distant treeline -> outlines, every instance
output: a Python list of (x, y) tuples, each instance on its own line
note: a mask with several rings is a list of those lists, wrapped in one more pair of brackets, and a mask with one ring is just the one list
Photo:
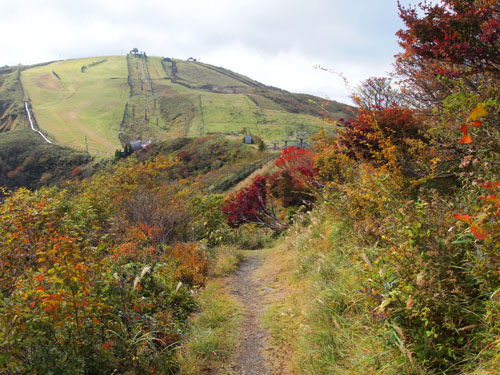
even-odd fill
[(107, 62), (107, 58), (102, 60), (101, 60), (90, 63), (88, 66), (84, 65), (81, 67), (81, 71), (82, 73), (85, 72), (86, 69), (97, 65), (102, 63)]

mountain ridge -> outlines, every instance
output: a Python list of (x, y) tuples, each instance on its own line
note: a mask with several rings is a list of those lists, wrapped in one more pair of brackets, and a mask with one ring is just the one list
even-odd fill
[(23, 101), (28, 100), (41, 129), (49, 138), (60, 144), (111, 154), (114, 150), (135, 139), (148, 138), (156, 140), (204, 134), (252, 134), (265, 140), (268, 144), (295, 136), (300, 132), (308, 136), (318, 131), (322, 125), (320, 119), (324, 105), (337, 118), (348, 116), (348, 106), (334, 101), (329, 101), (306, 94), (296, 94), (269, 86), (224, 68), (200, 62), (148, 56), (144, 53), (121, 56), (103, 56), (56, 61), (29, 66), (7, 67), (0, 69), (0, 131), (4, 132), (28, 125), (21, 115)]

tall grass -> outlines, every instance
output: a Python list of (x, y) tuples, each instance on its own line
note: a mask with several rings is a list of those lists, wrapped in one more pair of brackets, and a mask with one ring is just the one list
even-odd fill
[(211, 373), (212, 370), (228, 368), (228, 363), (237, 344), (238, 334), (238, 327), (241, 320), (241, 307), (237, 301), (225, 291), (223, 284), (220, 280), (212, 280), (198, 298), (200, 313), (193, 319), (191, 332), (178, 355), (180, 370), (180, 374), (189, 375), (196, 375), (202, 373)]
[(204, 373), (210, 373), (216, 369), (220, 372), (229, 369), (233, 354), (238, 346), (239, 328), (242, 316), (242, 305), (230, 294), (225, 286), (223, 277), (228, 275), (235, 271), (238, 263), (242, 258), (242, 254), (232, 246), (221, 246), (214, 249), (214, 258), (211, 271), (212, 278), (205, 289), (196, 298), (199, 309), (198, 313), (194, 316), (191, 322), (191, 330), (178, 354), (180, 374), (189, 375)]
[(374, 249), (366, 249), (356, 241), (356, 236), (347, 225), (328, 219), (320, 209), (307, 215), (292, 229), (287, 237), (268, 258), (268, 264), (278, 264), (279, 259), (288, 259), (290, 265), (287, 271), (288, 276), (282, 275), (281, 281), (287, 284), (290, 294), (286, 299), (272, 303), (266, 314), (266, 324), (270, 329), (273, 345), (292, 351), (292, 372), (298, 374), (425, 374), (412, 361), (411, 357), (402, 343), (393, 343), (388, 336), (389, 330), (369, 307), (369, 298), (364, 287), (364, 269), (371, 266), (362, 259), (369, 259), (365, 254)]

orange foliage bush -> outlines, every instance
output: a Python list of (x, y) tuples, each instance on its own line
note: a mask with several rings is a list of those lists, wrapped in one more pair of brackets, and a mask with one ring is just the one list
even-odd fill
[(175, 278), (186, 284), (194, 286), (204, 286), (208, 272), (208, 268), (210, 263), (206, 253), (198, 247), (197, 243), (174, 243), (171, 248), (167, 250), (176, 264), (175, 270)]

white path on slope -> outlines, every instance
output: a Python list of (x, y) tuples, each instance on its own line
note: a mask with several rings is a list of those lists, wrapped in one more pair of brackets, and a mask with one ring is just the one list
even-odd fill
[(52, 142), (48, 139), (45, 136), (41, 131), (35, 129), (33, 124), (30, 112), (28, 108), (28, 105), (26, 101), (24, 103), (26, 111), (28, 115), (28, 119), (32, 130), (40, 135), (47, 143), (52, 144)]

